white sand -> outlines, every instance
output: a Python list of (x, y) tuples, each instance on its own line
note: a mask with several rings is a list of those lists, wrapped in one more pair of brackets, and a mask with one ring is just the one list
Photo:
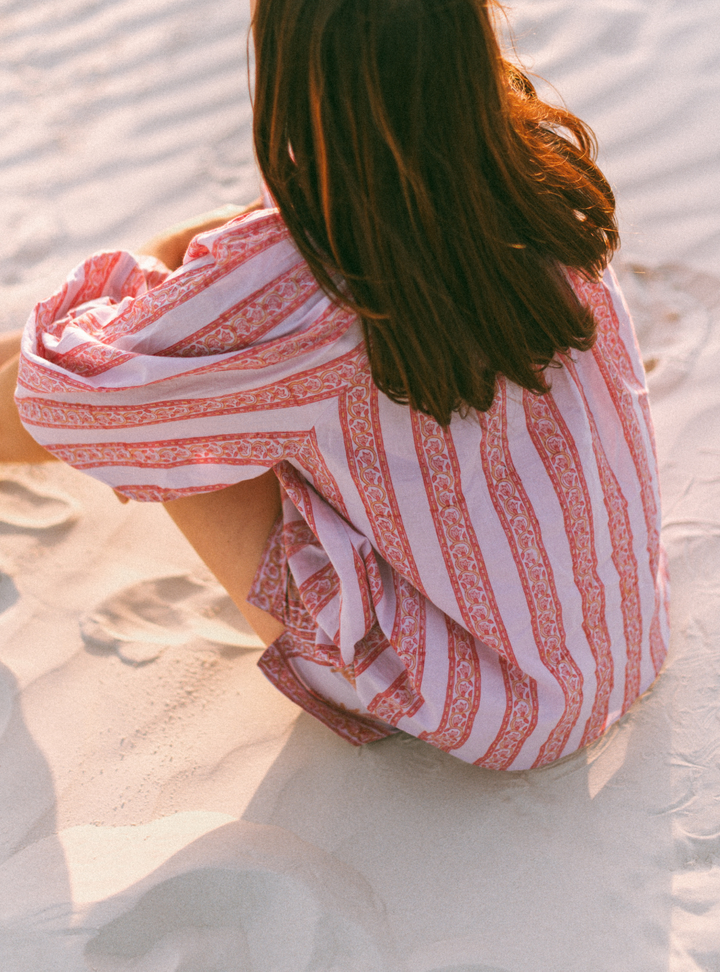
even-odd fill
[[(720, 370), (720, 193), (718, 186), (720, 74), (718, 0), (516, 0), (512, 10), (520, 52), (599, 133), (604, 166), (618, 192), (624, 233), (623, 276), (648, 363), (664, 491), (665, 534), (673, 580), (671, 656), (658, 684), (617, 727), (590, 749), (544, 770), (509, 775), (477, 770), (406, 737), (354, 750), (276, 693), (256, 670), (257, 644), (157, 507), (119, 504), (107, 490), (68, 469), (0, 468), (0, 972), (666, 972), (720, 971)], [(233, 0), (40, 0), (0, 0), (0, 328), (20, 326), (32, 302), (52, 289), (73, 263), (97, 247), (137, 244), (165, 224), (228, 200), (246, 202), (256, 194), (244, 60), (247, 11)]]

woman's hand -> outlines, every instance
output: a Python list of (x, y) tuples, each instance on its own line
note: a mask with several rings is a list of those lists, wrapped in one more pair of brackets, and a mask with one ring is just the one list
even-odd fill
[(233, 218), (262, 208), (263, 204), (262, 197), (243, 208), (230, 203), (177, 224), (156, 235), (139, 248), (138, 253), (153, 256), (160, 260), (171, 270), (177, 269), (181, 264), (190, 241), (198, 234), (221, 226)]

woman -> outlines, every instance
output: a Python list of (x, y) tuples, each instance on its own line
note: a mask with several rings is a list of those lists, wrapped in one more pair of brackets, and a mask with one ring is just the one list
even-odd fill
[(259, 665), (280, 690), (357, 745), (403, 729), (469, 762), (502, 770), (544, 765), (592, 741), (652, 683), (667, 646), (666, 576), (659, 534), (657, 471), (642, 367), (632, 328), (607, 262), (618, 243), (612, 192), (592, 160), (593, 138), (578, 118), (540, 102), (531, 85), (499, 52), (489, 0), (260, 0), (253, 23), (257, 57), (254, 146), (272, 200), (224, 225), (212, 217), (152, 240), (144, 257), (100, 253), (78, 268), (62, 290), (36, 308), (25, 332), (16, 399), (29, 440), (9, 411), (4, 458), (43, 448), (135, 499), (161, 501), (268, 645)]

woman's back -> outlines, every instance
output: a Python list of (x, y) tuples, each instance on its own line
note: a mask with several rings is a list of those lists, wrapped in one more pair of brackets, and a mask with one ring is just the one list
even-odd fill
[(395, 725), (474, 763), (517, 770), (551, 761), (594, 738), (650, 685), (664, 657), (667, 635), (664, 568), (660, 551), (657, 479), (642, 368), (631, 327), (609, 272), (602, 284), (571, 277), (578, 296), (593, 310), (598, 334), (594, 349), (564, 357), (550, 373), (552, 392), (539, 396), (501, 378), (490, 410), (455, 416), (446, 430), (430, 416), (391, 401), (373, 383), (357, 316), (325, 297), (276, 212), (260, 212), (197, 239), (182, 270), (161, 283), (125, 256), (105, 255), (87, 263), (69, 288), (37, 309), (20, 378), (20, 411), (35, 436), (60, 457), (140, 499), (167, 499), (249, 478), (272, 465), (286, 493), (282, 522), (271, 536), (257, 579), (254, 602), (282, 619), (288, 631), (264, 654), (261, 666), (280, 689), (355, 743), (381, 737)]

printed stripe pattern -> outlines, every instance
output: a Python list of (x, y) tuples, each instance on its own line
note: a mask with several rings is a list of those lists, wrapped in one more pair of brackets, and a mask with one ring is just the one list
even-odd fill
[(367, 370), (360, 374), (343, 397), (340, 410), (340, 417), (345, 443), (345, 452), (350, 472), (363, 503), (374, 534), (378, 539), (380, 552), (390, 565), (421, 591), (422, 584), (400, 512), (384, 447), (379, 412), (379, 393)]
[(556, 588), (550, 559), (543, 540), (540, 523), (512, 460), (507, 435), (506, 384), (499, 381), (495, 402), (484, 418), (484, 432), (481, 450), (483, 468), (488, 488), (514, 560), (530, 616), (533, 633), (540, 659), (561, 688), (565, 703), (562, 716), (542, 746), (535, 766), (557, 759), (564, 749), (568, 738), (579, 717), (583, 699), (583, 676), (566, 644), (561, 602)]
[[(606, 291), (594, 297), (588, 294), (587, 282), (577, 281), (578, 294), (592, 305), (601, 338), (592, 351), (616, 409), (638, 478), (647, 532), (647, 549), (652, 575), (657, 578), (660, 566), (659, 499), (651, 468), (656, 468), (655, 444), (646, 391), (642, 388), (636, 400), (645, 426), (645, 436), (633, 404), (632, 390), (638, 386), (638, 380), (626, 346), (620, 336), (618, 316)], [(658, 672), (666, 653), (666, 646), (661, 632), (660, 613), (663, 608), (661, 590), (656, 585), (654, 611), (650, 626), (650, 649), (655, 671)], [(645, 444), (649, 440), (650, 452)]]
[(642, 653), (642, 618), (637, 560), (632, 547), (632, 530), (627, 501), (613, 472), (601, 442), (596, 424), (587, 404), (585, 393), (573, 363), (568, 363), (568, 370), (586, 406), (593, 446), (607, 517), (609, 536), (612, 548), (612, 561), (618, 576), (623, 624), (626, 646), (625, 687), (622, 712), (626, 712), (639, 693)]
[[(201, 419), (259, 410), (295, 407), (322, 402), (335, 397), (353, 380), (363, 366), (365, 358), (362, 348), (356, 348), (339, 358), (313, 369), (250, 391), (206, 397), (178, 398), (129, 407), (125, 405), (66, 403), (52, 399), (32, 397), (23, 398), (21, 408), (23, 420), (37, 427), (72, 429), (126, 429), (171, 422), (187, 421), (188, 414)], [(78, 375), (82, 366), (78, 365)]]
[(598, 736), (605, 725), (614, 678), (614, 667), (608, 626), (606, 621), (604, 589), (597, 572), (598, 561), (595, 548), (593, 516), (588, 488), (576, 445), (554, 400), (548, 396), (536, 396), (524, 390), (523, 400), (528, 430), (551, 482), (561, 509), (572, 560), (573, 576), (582, 601), (583, 617), (582, 627), (595, 660), (596, 689), (592, 712), (581, 740), (581, 747)]
[[(461, 477), (452, 437), (433, 419), (420, 413), (413, 413), (413, 429), (420, 466), (446, 570), (465, 626), (507, 662), (517, 667), (512, 647), (498, 608), (484, 559), (461, 488)], [(492, 768), (504, 768), (511, 763), (535, 724), (537, 715), (515, 698), (514, 692), (518, 689), (523, 700), (534, 697), (530, 687), (521, 680), (506, 683), (512, 694), (505, 699), (505, 730), (501, 738), (496, 739), (482, 759), (482, 765)], [(461, 643), (454, 637), (448, 637), (448, 648), (450, 652)], [(448, 693), (455, 690), (449, 678)], [(476, 713), (477, 707), (472, 705), (471, 711)]]

